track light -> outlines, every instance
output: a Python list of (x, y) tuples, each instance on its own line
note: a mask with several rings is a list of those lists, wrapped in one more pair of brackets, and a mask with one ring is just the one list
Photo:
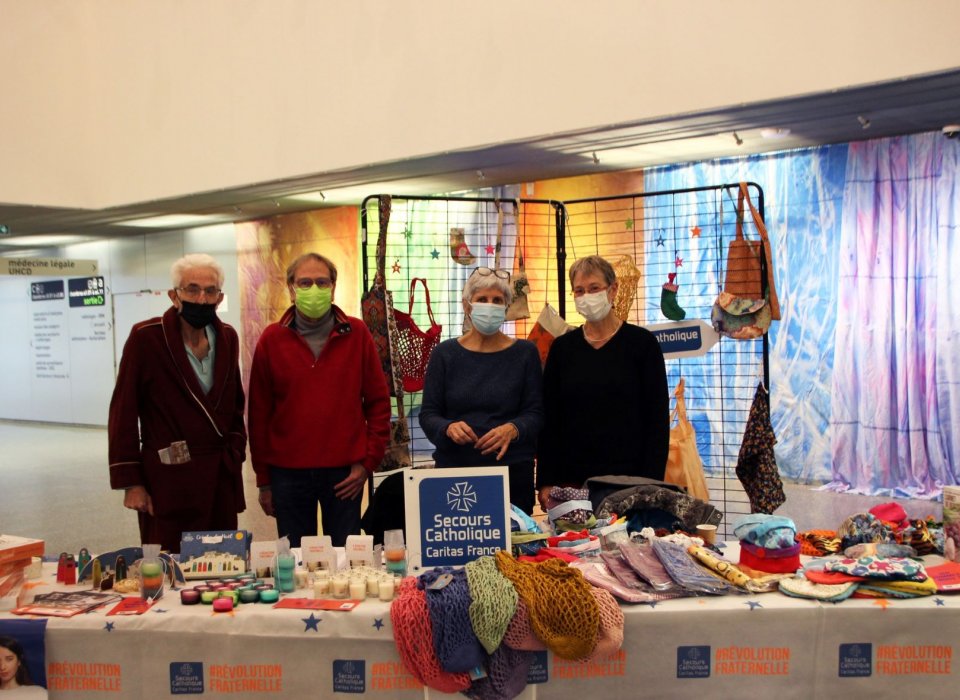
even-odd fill
[(857, 115), (857, 120), (861, 127), (861, 128), (865, 130), (869, 128), (872, 122), (867, 118), (861, 115)]
[(600, 160), (595, 151), (592, 154), (592, 159), (594, 164), (598, 165), (600, 164)]
[(743, 139), (739, 136), (737, 132), (733, 132), (733, 134), (732, 134), (737, 146), (741, 146), (743, 143)]

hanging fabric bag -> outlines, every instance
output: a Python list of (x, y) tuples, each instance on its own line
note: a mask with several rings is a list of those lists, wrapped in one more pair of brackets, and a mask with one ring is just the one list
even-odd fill
[(379, 233), (376, 254), (376, 275), (371, 288), (362, 295), (361, 302), (362, 318), (373, 338), (385, 377), (392, 396), (402, 395), (402, 386), (399, 374), (395, 372), (397, 349), (397, 332), (392, 293), (386, 289), (385, 276), (386, 240), (392, 205), (390, 195), (380, 195), (378, 202), (379, 220)]
[[(440, 341), (442, 328), (435, 320), (432, 309), (429, 289), (424, 278), (412, 278), (410, 287), (408, 312), (395, 311), (398, 334), (398, 344), (397, 368), (402, 378), (403, 391), (408, 393), (420, 391), (424, 388), (424, 379), (427, 365), (431, 354)], [(413, 317), (414, 293), (417, 282), (421, 283), (425, 293), (427, 313), (430, 321), (430, 327), (425, 332), (418, 327)]]
[[(765, 223), (750, 199), (748, 184), (742, 181), (739, 185), (736, 224), (736, 238), (729, 243), (727, 259), (724, 292), (734, 297), (756, 300), (766, 300), (769, 306), (772, 320), (780, 320), (781, 314), (775, 284), (770, 244)], [(759, 236), (759, 240), (747, 240), (743, 232), (745, 217), (744, 202), (748, 205)]]
[[(511, 321), (525, 319), (530, 317), (528, 302), (528, 296), (530, 292), (529, 282), (525, 270), (524, 256), (520, 233), (520, 217), (518, 204), (514, 201), (515, 223), (517, 236), (515, 245), (519, 255), (519, 269), (515, 275), (511, 269), (511, 283), (513, 294), (513, 300), (506, 310), (505, 321)], [(498, 200), (496, 204), (498, 213), (496, 245), (495, 250), (495, 268), (500, 269), (500, 258), (503, 224), (503, 212), (502, 205)]]
[(689, 495), (702, 501), (709, 502), (709, 491), (707, 486), (702, 462), (696, 446), (696, 435), (693, 424), (687, 419), (684, 392), (685, 385), (683, 377), (681, 378), (674, 393), (676, 400), (676, 406), (671, 417), (671, 424), (676, 423), (670, 430), (668, 455), (664, 481), (684, 487)]

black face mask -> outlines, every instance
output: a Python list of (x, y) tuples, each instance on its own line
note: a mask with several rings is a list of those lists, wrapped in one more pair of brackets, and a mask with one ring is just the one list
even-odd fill
[(210, 324), (216, 319), (216, 304), (202, 304), (181, 300), (180, 316), (189, 324), (196, 329), (201, 329)]

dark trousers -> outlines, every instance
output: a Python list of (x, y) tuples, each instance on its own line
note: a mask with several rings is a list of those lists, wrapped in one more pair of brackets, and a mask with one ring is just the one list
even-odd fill
[(316, 510), (319, 502), (321, 510), (321, 520), (324, 534), (330, 536), (333, 546), (344, 546), (348, 535), (360, 533), (360, 513), (362, 494), (351, 500), (341, 500), (335, 495), (334, 486), (349, 475), (351, 467), (323, 468), (285, 468), (272, 466), (270, 470), (272, 496), (277, 522), (279, 537), (288, 536), (291, 547), (300, 547), (302, 536), (314, 536), (318, 534)]

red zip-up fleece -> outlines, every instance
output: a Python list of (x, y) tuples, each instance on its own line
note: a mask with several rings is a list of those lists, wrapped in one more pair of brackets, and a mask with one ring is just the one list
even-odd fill
[(317, 360), (306, 342), (294, 327), (295, 307), (291, 306), (280, 320), (265, 329), (259, 340), (252, 360), (248, 402), (248, 431), (252, 462), (258, 486), (270, 485), (269, 467), (300, 468), (341, 467), (361, 462), (370, 473), (381, 463), (388, 442), (391, 410), (388, 388), (371, 334), (361, 319), (347, 316), (334, 305), (335, 324)]

